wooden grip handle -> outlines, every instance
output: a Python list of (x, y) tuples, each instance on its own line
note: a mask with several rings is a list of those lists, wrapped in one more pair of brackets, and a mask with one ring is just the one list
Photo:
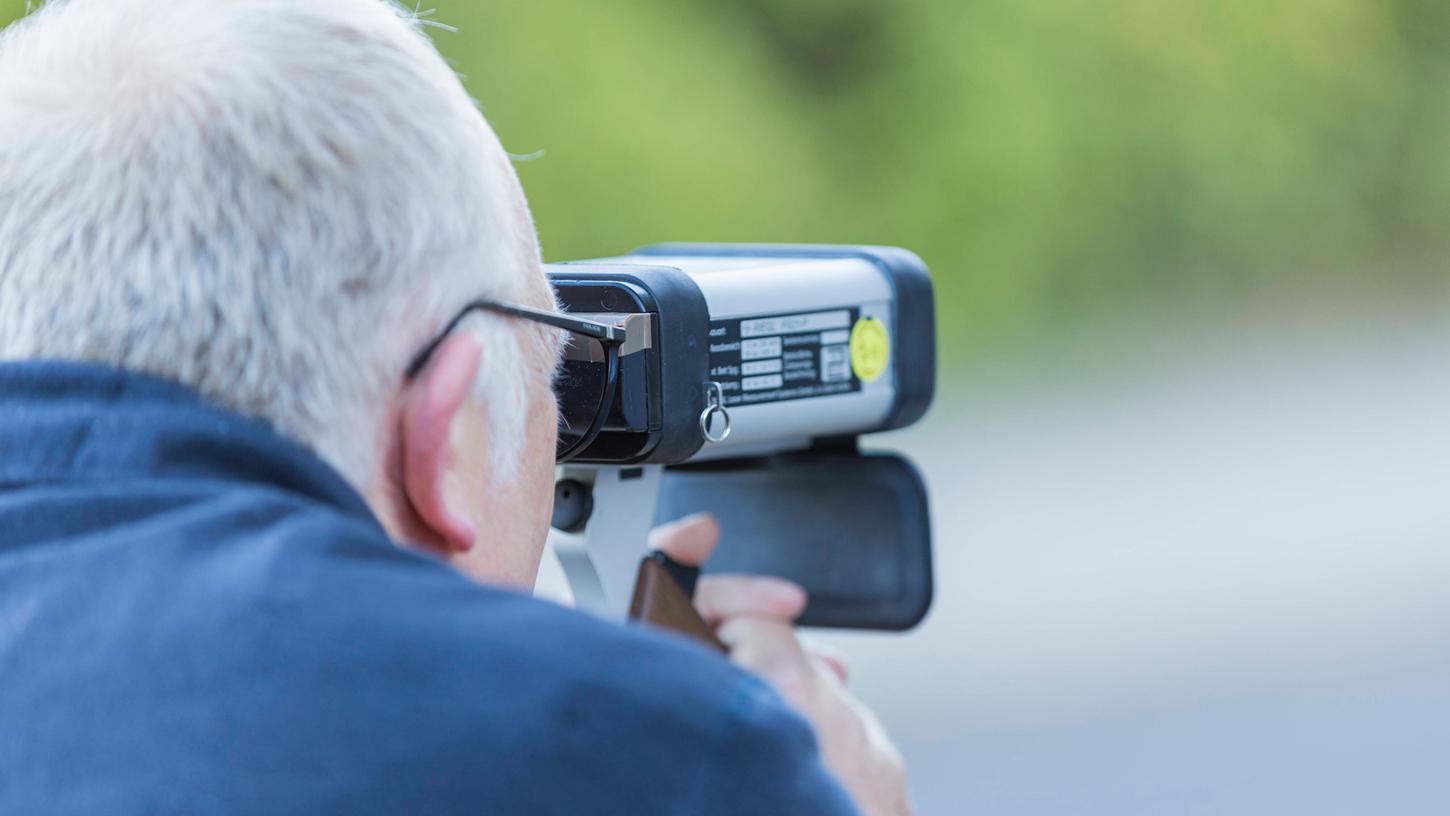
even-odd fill
[(690, 595), (672, 572), (689, 570), (660, 553), (656, 553), (642, 559), (629, 611), (630, 618), (692, 637), (723, 653), (729, 650), (721, 643), (693, 605)]

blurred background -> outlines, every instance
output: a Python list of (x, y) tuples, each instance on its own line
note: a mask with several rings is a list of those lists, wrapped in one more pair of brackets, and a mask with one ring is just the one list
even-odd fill
[[(907, 635), (824, 634), (856, 656), (853, 683), (903, 745), (923, 813), (1445, 813), (1450, 805), (1450, 375), (1450, 5), (1441, 0), (1037, 0), (651, 0), (492, 2), (437, 0), (423, 17), (518, 163), (549, 261), (604, 256), (660, 240), (878, 243), (911, 247), (933, 268), (939, 300), (940, 392), (924, 423), (873, 443), (911, 453), (932, 484), (938, 561), (937, 602), (927, 622)], [(0, 0), (0, 19), (22, 13), (24, 2)]]

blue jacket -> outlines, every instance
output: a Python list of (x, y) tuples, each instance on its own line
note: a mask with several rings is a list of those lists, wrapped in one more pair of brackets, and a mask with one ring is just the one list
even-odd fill
[(395, 547), (357, 494), (319, 459), (258, 423), (210, 406), (179, 385), (98, 366), (52, 362), (0, 364), (0, 814), (411, 813), (446, 814), (836, 814), (854, 811), (821, 763), (810, 730), (762, 683), (682, 639), (615, 625), (520, 594), (473, 585), (438, 561)]

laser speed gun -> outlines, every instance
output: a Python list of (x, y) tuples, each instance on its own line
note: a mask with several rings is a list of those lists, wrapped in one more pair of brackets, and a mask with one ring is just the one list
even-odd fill
[[(804, 625), (902, 630), (922, 619), (932, 599), (931, 541), (925, 485), (915, 468), (901, 456), (860, 451), (860, 436), (910, 426), (926, 412), (934, 393), (935, 335), (932, 284), (922, 261), (904, 249), (868, 246), (664, 244), (639, 249), (623, 257), (549, 265), (549, 275), (567, 312), (615, 327), (610, 338), (573, 337), (566, 351), (559, 384), (563, 462), (558, 469), (551, 543), (559, 554), (578, 605), (620, 618), (640, 606), (647, 532), (655, 524), (705, 510), (720, 519), (724, 538), (704, 570), (779, 575), (801, 584), (810, 594)], [(693, 576), (675, 568), (672, 574), (687, 593)]]

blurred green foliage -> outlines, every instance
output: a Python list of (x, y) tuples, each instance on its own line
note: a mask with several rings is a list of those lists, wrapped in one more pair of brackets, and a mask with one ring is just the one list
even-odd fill
[(1081, 316), (1191, 302), (1290, 301), (1314, 290), (1421, 287), (1443, 276), (1450, 210), (1450, 4), (1442, 0), (1035, 0), (613, 0), (439, 1), (431, 19), (459, 28), (432, 31), (512, 153), (542, 155), (518, 164), (549, 259), (593, 257), (660, 240), (793, 241), (898, 244), (917, 250), (937, 274), (944, 330), (957, 355), (1047, 334)]

